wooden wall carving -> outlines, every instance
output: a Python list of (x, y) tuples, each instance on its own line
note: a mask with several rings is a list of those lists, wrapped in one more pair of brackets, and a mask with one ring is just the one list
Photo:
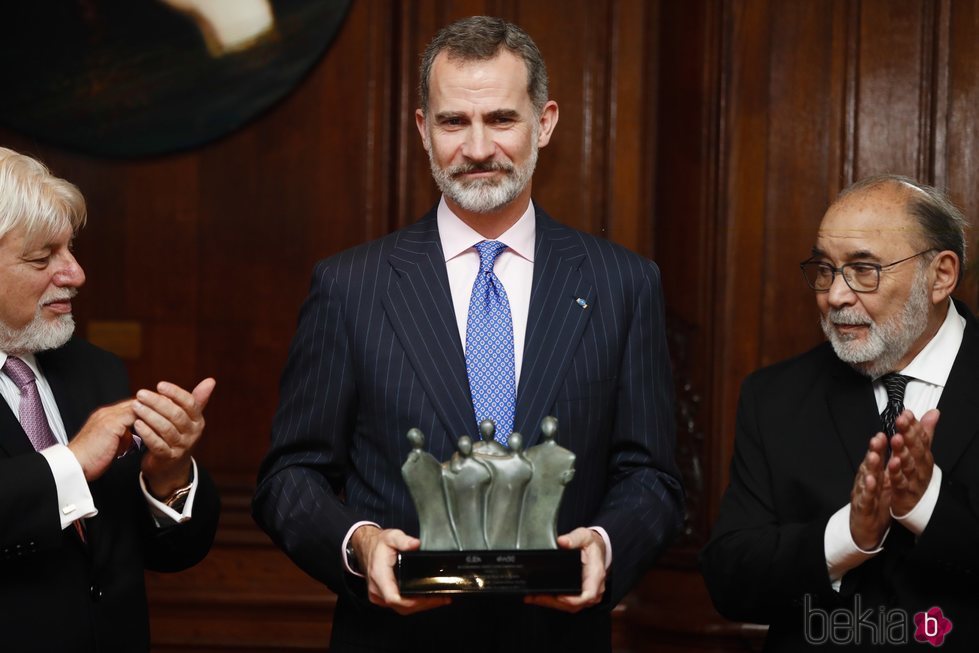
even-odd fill
[[(333, 596), (293, 566), (250, 521), (249, 500), (277, 398), (277, 380), (315, 260), (408, 224), (438, 198), (413, 121), (418, 53), (439, 26), (465, 14), (492, 13), (517, 21), (533, 35), (544, 52), (561, 115), (555, 138), (541, 154), (534, 198), (558, 219), (653, 257), (662, 267), (678, 391), (678, 446), (691, 499), (685, 536), (615, 612), (615, 645), (619, 651), (730, 651), (756, 648), (762, 629), (727, 622), (714, 613), (696, 568), (696, 552), (706, 539), (726, 481), (738, 387), (744, 374), (820, 342), (812, 297), (795, 268), (806, 255), (825, 206), (849, 181), (881, 171), (900, 172), (945, 186), (970, 217), (979, 212), (979, 37), (979, 0), (569, 0), (558, 5), (545, 0), (355, 0), (336, 43), (296, 92), (241, 132), (193, 152), (129, 162), (89, 159), (0, 131), (0, 143), (36, 154), (83, 189), (90, 203), (91, 221), (78, 240), (77, 253), (90, 278), (77, 303), (80, 329), (126, 354), (135, 388), (163, 378), (187, 384), (207, 374), (219, 378), (199, 456), (219, 481), (226, 502), (217, 544), (208, 559), (190, 572), (149, 576), (155, 651), (324, 651), (328, 640)], [(972, 275), (957, 293), (975, 308), (979, 283)]]

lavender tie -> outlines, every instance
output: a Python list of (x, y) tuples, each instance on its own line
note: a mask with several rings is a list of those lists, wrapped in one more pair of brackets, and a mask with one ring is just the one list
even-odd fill
[(8, 357), (2, 369), (7, 375), (20, 389), (19, 419), (23, 428), (35, 449), (40, 451), (58, 443), (49, 426), (37, 387), (35, 375), (27, 364), (17, 357)]

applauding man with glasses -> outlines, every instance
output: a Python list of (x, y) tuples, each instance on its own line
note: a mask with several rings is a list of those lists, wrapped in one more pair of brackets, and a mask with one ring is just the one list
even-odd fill
[(964, 217), (939, 191), (903, 177), (883, 176), (864, 180), (844, 191), (823, 217), (810, 258), (801, 264), (804, 277), (815, 296), (828, 342), (798, 357), (751, 374), (742, 387), (730, 481), (712, 537), (702, 555), (704, 573), (716, 608), (731, 619), (771, 624), (765, 650), (794, 651), (825, 643), (875, 645), (906, 644), (919, 635), (953, 650), (979, 642), (976, 551), (979, 534), (979, 324), (965, 306), (949, 297), (961, 279), (965, 260)]

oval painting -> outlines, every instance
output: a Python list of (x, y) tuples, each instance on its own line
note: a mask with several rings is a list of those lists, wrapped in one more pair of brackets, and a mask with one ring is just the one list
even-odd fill
[(191, 148), (230, 133), (286, 95), (322, 56), (342, 25), (351, 0), (9, 0), (0, 10), (5, 33), (0, 45), (0, 123), (43, 141), (91, 154), (121, 157), (161, 154)]

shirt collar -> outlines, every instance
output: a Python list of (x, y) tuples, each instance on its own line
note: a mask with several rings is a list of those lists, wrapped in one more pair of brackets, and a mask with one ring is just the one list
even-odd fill
[[(443, 195), (437, 209), (437, 224), (444, 257), (448, 261), (471, 249), (474, 245), (486, 239), (455, 215), (448, 206)], [(509, 250), (533, 263), (536, 231), (535, 209), (532, 200), (526, 210), (517, 222), (495, 240), (505, 243)]]
[(899, 373), (936, 386), (944, 387), (946, 383), (964, 336), (965, 319), (957, 312), (953, 302), (949, 300), (948, 310), (944, 322), (936, 334), (910, 363)]
[[(35, 375), (36, 378), (41, 376), (39, 367), (35, 355), (32, 353), (23, 353), (16, 356), (26, 363)], [(10, 355), (0, 349), (0, 369), (1, 371), (9, 356)]]

